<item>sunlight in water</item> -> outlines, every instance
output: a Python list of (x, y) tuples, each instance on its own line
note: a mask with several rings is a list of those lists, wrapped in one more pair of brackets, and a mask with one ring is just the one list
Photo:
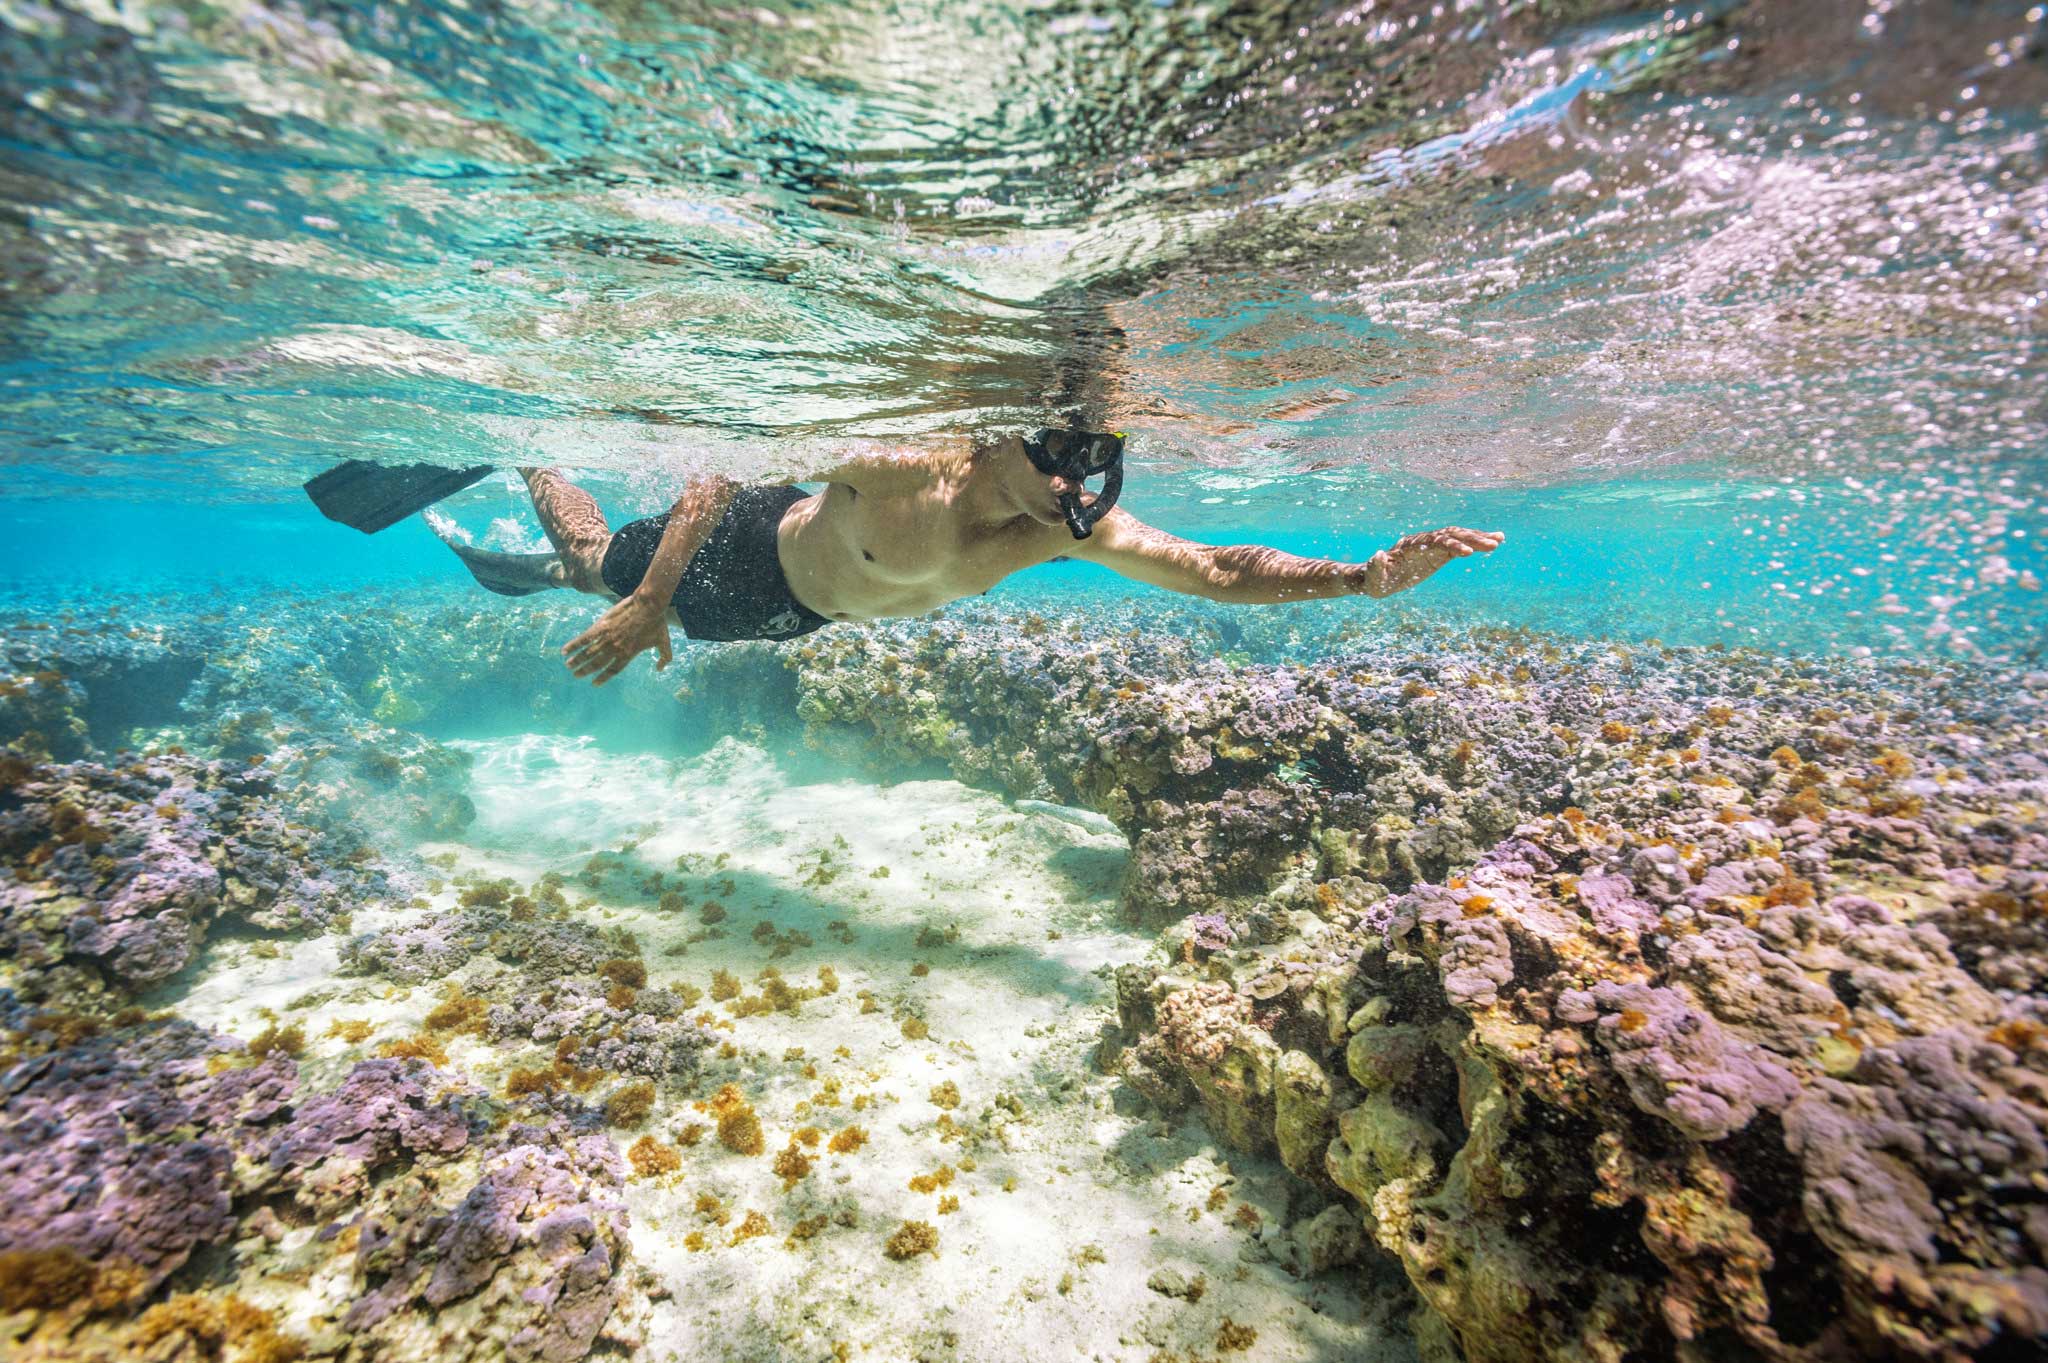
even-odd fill
[(1865, 1363), (1997, 1363), (2048, 1357), (2048, 372), (2048, 6), (2028, 0), (43, 0), (39, 0), (0, 1), (0, 1353), (10, 1363), (596, 1363)]

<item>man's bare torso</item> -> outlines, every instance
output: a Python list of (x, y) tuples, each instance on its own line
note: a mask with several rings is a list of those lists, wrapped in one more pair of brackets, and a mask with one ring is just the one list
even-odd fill
[(1001, 519), (982, 512), (969, 484), (968, 466), (930, 466), (910, 487), (886, 486), (863, 491), (840, 481), (792, 506), (779, 523), (778, 556), (798, 601), (820, 614), (842, 621), (922, 614), (962, 597), (982, 593), (1013, 572), (1055, 557), (1067, 532), (1020, 514)]

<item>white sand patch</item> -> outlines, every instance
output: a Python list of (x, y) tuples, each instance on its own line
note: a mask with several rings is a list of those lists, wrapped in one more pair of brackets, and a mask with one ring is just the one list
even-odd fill
[[(216, 929), (202, 948), (196, 966), (139, 1000), (146, 1008), (167, 1008), (193, 1024), (251, 1042), (269, 1029), (300, 1028), (305, 1048), (298, 1053), (303, 1085), (316, 1088), (336, 1082), (356, 1061), (369, 1057), (380, 1042), (410, 1035), (438, 1000), (432, 991), (394, 987), (383, 979), (342, 976), (339, 949), (343, 938), (331, 935), (307, 938), (253, 937), (227, 929)], [(362, 905), (351, 913), (352, 933), (392, 926), (415, 913), (405, 905), (379, 902)], [(359, 1043), (332, 1033), (339, 1018), (370, 1023), (373, 1032)]]

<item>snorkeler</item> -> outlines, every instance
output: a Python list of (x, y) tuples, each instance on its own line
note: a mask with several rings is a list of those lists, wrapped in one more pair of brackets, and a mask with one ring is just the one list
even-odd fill
[[(827, 485), (811, 495), (789, 485), (743, 485), (723, 477), (692, 479), (669, 512), (611, 531), (594, 499), (550, 467), (521, 469), (553, 554), (501, 554), (470, 548), (446, 520), (429, 519), (482, 585), (507, 596), (565, 587), (616, 601), (594, 625), (563, 647), (570, 671), (601, 686), (651, 648), (661, 670), (671, 661), (670, 624), (697, 640), (791, 639), (832, 623), (920, 615), (957, 599), (985, 592), (1011, 573), (1067, 554), (1140, 582), (1220, 602), (1264, 604), (1362, 594), (1380, 599), (1417, 585), (1453, 559), (1494, 550), (1505, 536), (1453, 527), (1406, 536), (1361, 564), (1311, 559), (1256, 545), (1209, 546), (1174, 537), (1115, 509), (1122, 482), (1123, 435), (1047, 429), (957, 452), (867, 456), (810, 479)], [(313, 479), (306, 488), (328, 516), (368, 531), (382, 528), (487, 475), (489, 466), (456, 471), (420, 466), (403, 469), (351, 462)]]

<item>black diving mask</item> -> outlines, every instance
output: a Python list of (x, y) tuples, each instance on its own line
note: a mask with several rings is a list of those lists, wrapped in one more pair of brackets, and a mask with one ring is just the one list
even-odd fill
[[(1122, 487), (1124, 437), (1123, 433), (1068, 431), (1043, 428), (1024, 438), (1023, 447), (1037, 471), (1049, 477), (1060, 477), (1075, 485), (1075, 490), (1059, 495), (1059, 505), (1074, 539), (1088, 539), (1095, 525), (1115, 506)], [(1080, 497), (1086, 480), (1099, 474), (1104, 480), (1092, 504), (1084, 505)]]

